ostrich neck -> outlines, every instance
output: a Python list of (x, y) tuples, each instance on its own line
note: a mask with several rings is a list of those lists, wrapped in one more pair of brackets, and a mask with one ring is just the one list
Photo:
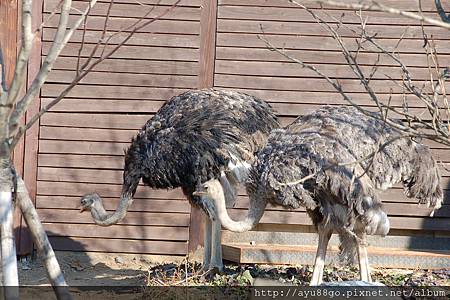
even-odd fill
[(219, 193), (216, 195), (212, 196), (215, 205), (217, 210), (217, 215), (219, 220), (224, 227), (229, 230), (236, 232), (244, 232), (249, 230), (253, 228), (260, 220), (264, 212), (267, 202), (264, 200), (258, 200), (255, 196), (250, 196), (250, 206), (247, 215), (245, 219), (240, 221), (235, 221), (231, 219), (227, 212), (225, 200), (224, 193)]
[(122, 194), (119, 203), (118, 207), (114, 213), (107, 213), (103, 206), (101, 201), (98, 202), (98, 204), (91, 208), (91, 214), (96, 224), (103, 226), (109, 226), (117, 223), (123, 219), (126, 215), (128, 208), (132, 204), (133, 200), (131, 194)]

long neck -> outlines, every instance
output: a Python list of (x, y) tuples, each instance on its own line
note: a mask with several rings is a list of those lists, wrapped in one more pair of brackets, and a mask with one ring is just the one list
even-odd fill
[(250, 196), (250, 206), (247, 215), (245, 219), (241, 221), (235, 221), (230, 218), (226, 209), (225, 198), (223, 193), (218, 193), (220, 194), (216, 195), (214, 201), (217, 211), (218, 218), (221, 223), (226, 229), (236, 232), (242, 232), (247, 231), (253, 228), (260, 220), (264, 212), (267, 203), (264, 197), (260, 197)]
[(119, 203), (118, 207), (114, 213), (107, 213), (103, 206), (101, 202), (91, 208), (91, 214), (96, 224), (103, 226), (109, 226), (115, 224), (119, 222), (126, 216), (128, 208), (129, 208), (133, 201), (131, 193), (126, 194), (122, 194)]

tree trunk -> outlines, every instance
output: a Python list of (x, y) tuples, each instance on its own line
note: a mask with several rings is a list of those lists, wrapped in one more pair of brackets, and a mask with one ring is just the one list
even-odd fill
[(13, 229), (13, 206), (12, 202), (13, 178), (13, 174), (9, 158), (7, 159), (0, 159), (0, 225), (1, 239), (2, 277), (3, 284), (5, 287), (5, 299), (18, 299), (18, 280), (17, 259), (16, 252)]
[(72, 298), (69, 292), (68, 286), (65, 280), (53, 250), (35, 209), (22, 178), (18, 178), (18, 184), (17, 201), (26, 222), (29, 228), (36, 247), (44, 262), (50, 282), (57, 296), (58, 300), (71, 300)]

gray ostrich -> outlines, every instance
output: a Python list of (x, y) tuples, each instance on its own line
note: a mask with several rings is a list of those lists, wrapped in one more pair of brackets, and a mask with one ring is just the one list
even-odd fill
[(299, 118), (287, 128), (274, 130), (264, 148), (258, 153), (257, 158), (252, 166), (246, 187), (250, 198), (250, 206), (246, 220), (236, 222), (230, 219), (223, 203), (222, 188), (214, 181), (206, 183), (193, 194), (206, 196), (213, 201), (220, 221), (225, 228), (238, 232), (249, 230), (258, 223), (268, 202), (292, 209), (304, 207), (318, 231), (319, 239), (311, 285), (319, 285), (322, 281), (324, 264), (327, 245), (333, 231), (337, 232), (340, 238), (341, 253), (351, 260), (358, 254), (361, 280), (371, 283), (365, 240), (366, 234), (385, 236), (389, 230), (389, 221), (376, 194), (376, 189), (384, 190), (396, 183), (401, 182), (408, 197), (415, 197), (422, 203), (426, 203), (436, 209), (440, 207), (443, 200), (443, 195), (438, 167), (428, 148), (410, 138), (402, 137), (400, 132), (379, 119), (376, 115), (369, 116), (352, 107), (324, 107), (318, 111)]
[(263, 147), (271, 130), (280, 127), (271, 107), (267, 103), (255, 97), (241, 93), (215, 89), (190, 90), (172, 98), (147, 122), (132, 141), (130, 147), (126, 149), (122, 191), (119, 204), (115, 212), (110, 214), (105, 211), (100, 196), (95, 193), (83, 196), (81, 200), (81, 211), (89, 209), (94, 220), (97, 224), (104, 226), (115, 224), (124, 218), (131, 204), (140, 179), (147, 186), (158, 189), (169, 189), (181, 187), (191, 204), (202, 208), (208, 215), (205, 230), (205, 248), (203, 269), (215, 268), (223, 270), (220, 237), (220, 223), (215, 220), (214, 211), (204, 197), (197, 197), (192, 195), (198, 185), (215, 179), (224, 184), (228, 194), (222, 196), (234, 202), (236, 185), (244, 180), (248, 174), (247, 170), (254, 159), (254, 154)]

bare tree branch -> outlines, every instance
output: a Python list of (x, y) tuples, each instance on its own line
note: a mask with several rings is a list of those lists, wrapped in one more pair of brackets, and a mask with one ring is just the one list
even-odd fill
[[(314, 19), (329, 32), (338, 45), (347, 64), (366, 91), (372, 101), (380, 111), (379, 115), (373, 113), (357, 104), (349, 94), (345, 92), (337, 79), (332, 79), (314, 66), (303, 62), (284, 51), (276, 48), (267, 38), (259, 36), (269, 49), (279, 53), (288, 59), (299, 64), (304, 68), (310, 69), (331, 84), (340, 95), (350, 104), (366, 115), (380, 120), (401, 132), (403, 136), (430, 139), (446, 145), (450, 145), (449, 127), (441, 117), (438, 97), (442, 98), (446, 108), (448, 102), (445, 93), (445, 71), (436, 78), (430, 74), (430, 80), (432, 84), (431, 92), (416, 86), (408, 69), (396, 53), (398, 46), (403, 38), (405, 33), (400, 38), (393, 50), (387, 50), (376, 41), (376, 34), (369, 34), (366, 27), (367, 19), (362, 18), (361, 11), (355, 13), (360, 17), (360, 24), (357, 31), (343, 22), (342, 18), (338, 19), (331, 16), (337, 24), (335, 28), (320, 17), (315, 12), (294, 0), (289, 1), (301, 7), (311, 14)], [(403, 89), (403, 100), (402, 109), (398, 109), (391, 105), (392, 91), (387, 104), (382, 101), (370, 85), (373, 74), (376, 70), (381, 55), (386, 56), (393, 60), (400, 68), (402, 81), (398, 81), (386, 74), (384, 75), (395, 84)], [(365, 44), (375, 48), (377, 59), (374, 63), (371, 73), (366, 77), (357, 60), (358, 54), (362, 50), (374, 52), (373, 49), (365, 49)], [(409, 112), (406, 93), (413, 95), (423, 103), (425, 111), (429, 114), (431, 121), (425, 120), (418, 114)], [(356, 43), (356, 50), (350, 51), (338, 32), (343, 26), (357, 36)], [(407, 120), (407, 123), (400, 123), (392, 121), (386, 117), (388, 110)], [(435, 48), (431, 57), (435, 66), (429, 70), (439, 74), (439, 68)]]
[[(400, 10), (398, 9), (381, 4), (375, 1), (361, 1), (357, 3), (350, 3), (342, 1), (326, 0), (308, 0), (321, 4), (325, 4), (333, 6), (355, 10), (362, 10), (371, 11), (384, 12), (392, 14), (399, 15), (420, 21), (430, 24), (439, 26), (450, 30), (450, 24), (443, 21), (428, 17), (412, 12)], [(289, 1), (293, 3), (293, 0)]]
[[(133, 28), (124, 39), (105, 54), (101, 56), (88, 66), (87, 67), (86, 62), (81, 68), (80, 73), (73, 80), (60, 94), (60, 95), (53, 100), (44, 107), (35, 115), (28, 121), (26, 125), (21, 126), (18, 130), (17, 134), (13, 137), (12, 145), (16, 145), (20, 139), (27, 129), (31, 128), (36, 121), (45, 113), (62, 100), (80, 81), (94, 69), (94, 67), (113, 55), (118, 50), (139, 30), (148, 25), (160, 19), (177, 7), (181, 0), (177, 0), (175, 3), (162, 12), (157, 16)], [(91, 59), (95, 53), (94, 49), (90, 55)], [(141, 19), (148, 15), (148, 11)]]
[(88, 5), (88, 8), (84, 11), (70, 30), (66, 32), (67, 25), (69, 17), (69, 13), (71, 5), (71, 0), (65, 0), (62, 6), (60, 19), (54, 41), (39, 71), (28, 90), (25, 96), (21, 100), (17, 102), (16, 109), (11, 117), (10, 130), (13, 134), (17, 129), (20, 120), (24, 114), (28, 106), (31, 102), (36, 97), (45, 81), (56, 59), (75, 31), (81, 24), (92, 7), (96, 4), (97, 0), (91, 0)]
[(7, 92), (5, 69), (2, 47), (1, 42), (0, 45), (0, 97), (5, 93)]
[(2, 104), (11, 104), (15, 102), (18, 96), (18, 94), (25, 81), (25, 72), (28, 60), (31, 52), (34, 35), (32, 32), (32, 0), (22, 0), (22, 20), (21, 24), (22, 36), (22, 41), (17, 60), (15, 70), (14, 76), (9, 89), (8, 94), (7, 103)]

